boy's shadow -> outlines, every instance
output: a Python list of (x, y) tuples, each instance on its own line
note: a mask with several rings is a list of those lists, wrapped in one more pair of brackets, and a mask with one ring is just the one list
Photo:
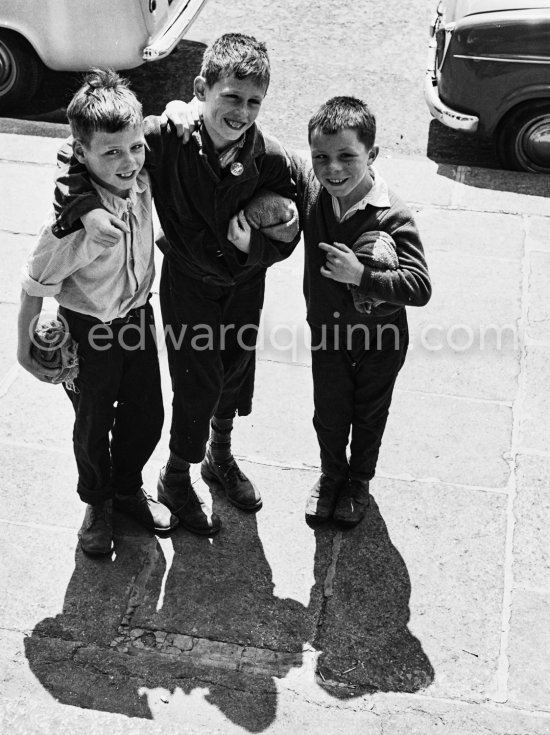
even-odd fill
[(353, 530), (344, 532), (340, 544), (337, 568), (327, 601), (325, 618), (315, 645), (321, 652), (318, 662), (318, 684), (338, 697), (350, 697), (369, 692), (414, 692), (425, 688), (433, 681), (434, 671), (419, 641), (408, 629), (411, 585), (405, 562), (392, 543), (375, 499), (371, 496), (369, 511), (365, 520)]
[[(88, 559), (77, 548), (75, 569), (65, 595), (62, 614), (41, 621), (24, 643), (31, 670), (46, 689), (61, 703), (149, 719), (155, 717), (151, 690), (160, 689), (187, 695), (208, 684), (206, 699), (233, 722), (251, 732), (261, 732), (277, 719), (277, 680), (302, 663), (304, 645), (311, 641), (319, 653), (317, 682), (333, 696), (352, 697), (371, 691), (415, 691), (429, 685), (434, 672), (417, 639), (408, 630), (410, 583), (405, 564), (389, 538), (375, 503), (368, 520), (355, 530), (341, 535), (330, 528), (316, 532), (314, 582), (308, 608), (294, 600), (275, 597), (273, 577), (258, 534), (256, 517), (240, 513), (214, 495), (214, 508), (226, 522), (220, 535), (209, 541), (178, 530), (171, 538), (172, 559), (170, 546), (138, 531), (123, 520), (124, 536), (117, 540), (115, 560), (103, 562)], [(339, 554), (330, 595), (331, 557), (339, 543)], [(191, 647), (202, 654), (193, 660), (188, 651)], [(250, 654), (247, 666), (238, 664)]]

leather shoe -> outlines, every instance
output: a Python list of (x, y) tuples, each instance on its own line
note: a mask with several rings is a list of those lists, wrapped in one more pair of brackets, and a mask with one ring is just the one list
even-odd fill
[(81, 527), (78, 533), (81, 545), (83, 551), (90, 555), (105, 555), (111, 553), (113, 546), (112, 509), (112, 500), (109, 499), (98, 504), (87, 504), (86, 509), (85, 516)]
[(169, 508), (184, 528), (196, 534), (210, 536), (215, 534), (221, 529), (221, 521), (215, 513), (210, 513), (206, 505), (193, 488), (188, 471), (178, 472), (174, 471), (166, 472), (166, 468), (163, 468), (160, 473), (157, 486), (159, 501)]
[(140, 488), (137, 493), (131, 495), (115, 494), (113, 502), (113, 506), (115, 510), (124, 514), (132, 517), (149, 530), (159, 533), (165, 533), (171, 531), (177, 527), (179, 522), (178, 518), (170, 512), (169, 508), (156, 500), (146, 493), (144, 489)]
[(239, 509), (253, 512), (258, 511), (262, 506), (262, 501), (258, 490), (239, 468), (233, 457), (228, 463), (220, 464), (214, 462), (208, 450), (201, 466), (201, 473), (204, 480), (209, 483), (217, 483), (222, 486), (230, 502)]
[(346, 478), (332, 478), (322, 473), (312, 488), (307, 501), (305, 512), (306, 522), (313, 524), (327, 522), (331, 517), (335, 507), (338, 494), (346, 482)]
[(352, 527), (358, 524), (365, 516), (370, 502), (368, 481), (350, 480), (338, 499), (333, 515), (333, 520), (346, 527)]

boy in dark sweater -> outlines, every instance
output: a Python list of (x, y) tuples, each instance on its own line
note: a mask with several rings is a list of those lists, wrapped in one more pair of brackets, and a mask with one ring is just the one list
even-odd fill
[[(314, 390), (314, 425), (320, 446), (321, 475), (311, 491), (305, 508), (308, 523), (324, 522), (332, 518), (343, 526), (351, 527), (362, 521), (369, 503), (369, 482), (373, 478), (396, 378), (405, 360), (408, 344), (408, 331), (405, 307), (426, 305), (432, 292), (421, 241), (410, 210), (389, 188), (372, 166), (377, 155), (375, 118), (364, 103), (352, 97), (335, 97), (326, 102), (308, 123), (312, 165), (295, 157), (297, 170), (298, 206), (305, 244), (304, 291), (312, 337), (312, 363)], [(346, 452), (351, 432), (350, 459)]]
[[(210, 515), (190, 481), (190, 463), (200, 463), (204, 479), (220, 484), (235, 507), (254, 512), (263, 505), (258, 490), (239, 468), (232, 455), (230, 439), (234, 416), (250, 414), (254, 384), (256, 331), (263, 302), (266, 267), (289, 256), (299, 238), (286, 241), (271, 238), (249, 225), (243, 210), (260, 188), (292, 199), (296, 196), (289, 159), (278, 142), (260, 130), (255, 123), (270, 81), (270, 66), (265, 45), (243, 34), (225, 34), (206, 50), (200, 75), (195, 79), (195, 94), (203, 108), (203, 118), (186, 145), (155, 117), (145, 119), (147, 150), (146, 165), (151, 177), (156, 207), (164, 233), (164, 257), (160, 295), (173, 391), (173, 404), (169, 459), (159, 478), (159, 497), (178, 517), (183, 526), (198, 534), (215, 534), (221, 526), (216, 514)], [(89, 232), (114, 243), (121, 225), (105, 212), (86, 179), (73, 163), (67, 174), (58, 179), (57, 195), (60, 231), (67, 231), (81, 216)]]

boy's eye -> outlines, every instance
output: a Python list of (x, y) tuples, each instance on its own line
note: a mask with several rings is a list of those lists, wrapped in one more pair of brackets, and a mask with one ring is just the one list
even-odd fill
[(114, 149), (112, 150), (107, 151), (106, 155), (112, 157), (118, 155), (119, 151)]
[(132, 150), (139, 151), (140, 151), (144, 148), (144, 144), (134, 144), (136, 145), (132, 146)]

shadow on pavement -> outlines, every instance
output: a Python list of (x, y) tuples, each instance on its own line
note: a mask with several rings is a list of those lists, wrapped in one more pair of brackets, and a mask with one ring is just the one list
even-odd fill
[[(172, 99), (189, 99), (193, 93), (193, 80), (199, 72), (205, 45), (197, 42), (182, 40), (171, 55), (159, 61), (146, 64), (138, 68), (119, 72), (130, 80), (132, 88), (143, 104), (145, 115), (161, 113), (166, 103)], [(45, 68), (42, 82), (38, 92), (33, 99), (20, 108), (11, 110), (9, 114), (10, 119), (66, 124), (66, 108), (72, 96), (81, 84), (83, 72), (56, 72)]]
[[(426, 687), (433, 680), (433, 670), (419, 643), (408, 630), (410, 582), (405, 563), (391, 542), (385, 524), (374, 501), (369, 519), (353, 531), (342, 535), (330, 527), (316, 533), (314, 581), (308, 606), (274, 595), (273, 576), (258, 533), (256, 516), (239, 513), (214, 493), (214, 509), (223, 515), (225, 526), (215, 539), (199, 538), (180, 530), (161, 543), (120, 517), (114, 559), (101, 561), (86, 558), (77, 547), (73, 574), (59, 616), (42, 620), (24, 642), (30, 669), (48, 692), (63, 704), (153, 720), (155, 713), (154, 689), (188, 695), (198, 688), (208, 688), (205, 700), (219, 709), (228, 719), (251, 732), (262, 732), (276, 720), (278, 697), (276, 681), (303, 664), (305, 643), (311, 642), (320, 653), (317, 680), (332, 696), (351, 698), (367, 692), (384, 691), (412, 692)], [(335, 570), (330, 561), (337, 545), (340, 551)], [(185, 727), (186, 716), (184, 707), (176, 713)], [(327, 580), (332, 579), (331, 570), (336, 572), (327, 598)]]
[(428, 158), (438, 163), (438, 174), (454, 180), (457, 178), (456, 166), (464, 167), (460, 175), (461, 183), (476, 188), (515, 193), (541, 197), (550, 197), (550, 177), (546, 175), (506, 170), (501, 167), (496, 155), (494, 142), (448, 128), (433, 119), (430, 124), (427, 153)]
[(432, 118), (429, 127), (427, 150), (427, 157), (436, 163), (441, 164), (482, 167), (499, 170), (501, 169), (496, 153), (493, 141), (481, 138), (477, 136), (451, 129)]
[(411, 584), (405, 562), (391, 541), (386, 526), (372, 495), (369, 513), (364, 521), (354, 529), (343, 534), (332, 595), (328, 598), (324, 621), (314, 645), (321, 653), (318, 662), (318, 683), (336, 696), (355, 696), (369, 692), (414, 692), (425, 688), (433, 681), (434, 671), (420, 643), (408, 630)]

